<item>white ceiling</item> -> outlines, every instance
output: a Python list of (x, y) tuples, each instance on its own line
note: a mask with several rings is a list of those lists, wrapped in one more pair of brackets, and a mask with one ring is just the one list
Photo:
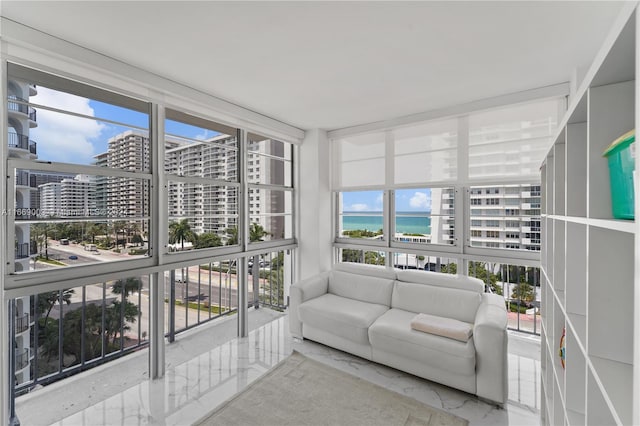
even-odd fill
[(4, 1), (0, 7), (3, 16), (301, 128), (332, 129), (395, 118), (499, 95), (568, 81), (575, 67), (586, 67), (590, 64), (621, 7), (621, 3), (582, 1), (558, 2), (327, 2), (278, 2), (146, 1), (136, 2), (70, 1)]

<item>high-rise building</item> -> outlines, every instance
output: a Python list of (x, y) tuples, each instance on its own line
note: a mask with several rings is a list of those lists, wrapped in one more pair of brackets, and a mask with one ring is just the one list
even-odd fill
[[(95, 185), (96, 216), (106, 217), (107, 213), (108, 199), (107, 201), (108, 187), (108, 178), (104, 176), (94, 176), (93, 178)], [(104, 152), (94, 156), (94, 164), (99, 167), (108, 167), (108, 152)]]
[[(148, 182), (143, 179), (135, 179), (119, 177), (108, 177), (107, 182), (107, 194), (106, 199), (108, 216), (120, 219), (141, 217), (148, 216), (149, 194)], [(148, 172), (150, 168), (150, 152), (148, 135), (130, 130), (113, 137), (108, 141), (107, 164), (108, 168), (137, 172)], [(99, 158), (100, 162), (104, 160)]]
[(539, 251), (541, 234), (540, 225), (540, 185), (522, 184), (518, 185), (503, 185), (470, 187), (470, 240), (471, 246), (478, 247), (513, 249)]
[(38, 188), (40, 199), (40, 206), (39, 213), (40, 217), (58, 217), (61, 210), (61, 183), (57, 182), (50, 182), (39, 186)]
[[(7, 110), (8, 114), (8, 153), (10, 158), (25, 159), (33, 159), (37, 157), (37, 145), (29, 136), (30, 129), (37, 126), (36, 115), (36, 110), (27, 104), (29, 98), (37, 94), (36, 86), (26, 82), (13, 79), (7, 82), (8, 96)], [(29, 270), (30, 264), (30, 256), (36, 253), (36, 243), (32, 241), (30, 223), (24, 223), (21, 219), (30, 219), (32, 193), (35, 189), (32, 185), (30, 172), (26, 170), (19, 170), (16, 174), (15, 199), (15, 255), (14, 270), (19, 271)], [(29, 296), (15, 299), (15, 322), (13, 326), (15, 337), (15, 359), (14, 366), (15, 382), (19, 384), (29, 381), (31, 376), (30, 367), (32, 357), (30, 332), (33, 321), (31, 314), (31, 305)]]
[[(207, 232), (214, 232), (224, 237), (225, 229), (237, 226), (237, 189), (233, 187), (195, 183), (187, 183), (169, 180), (168, 187), (169, 218), (176, 218), (187, 217), (193, 231), (199, 234)], [(221, 181), (237, 181), (238, 171), (236, 140), (235, 136), (220, 135), (201, 143), (188, 143), (169, 140), (165, 141), (165, 170), (170, 174), (181, 176), (198, 177)]]
[(30, 186), (36, 190), (32, 192), (31, 205), (32, 212), (34, 212), (39, 216), (43, 216), (41, 209), (41, 186), (48, 183), (58, 183), (65, 179), (69, 179), (74, 177), (74, 174), (54, 172), (47, 172), (31, 170), (29, 171), (30, 179)]

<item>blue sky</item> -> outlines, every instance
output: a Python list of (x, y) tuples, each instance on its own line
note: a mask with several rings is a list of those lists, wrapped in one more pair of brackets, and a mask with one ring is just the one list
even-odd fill
[[(354, 191), (352, 192), (343, 192), (343, 211), (382, 212), (383, 206), (383, 191)], [(431, 211), (431, 190), (427, 188), (420, 189), (395, 190), (396, 197), (395, 201), (396, 205), (396, 211), (402, 212), (409, 211)]]
[[(40, 160), (81, 164), (92, 164), (94, 156), (107, 150), (108, 142), (110, 138), (127, 130), (131, 130), (131, 125), (137, 128), (148, 129), (148, 118), (147, 114), (89, 99), (53, 90), (38, 85), (38, 94), (30, 99), (33, 103), (46, 105), (62, 110), (124, 123), (120, 125), (63, 114), (41, 109), (37, 111), (37, 120), (38, 126), (30, 130), (30, 139), (35, 140), (37, 144), (38, 156)], [(213, 131), (168, 120), (164, 125), (167, 133), (198, 139), (210, 138), (219, 134)]]

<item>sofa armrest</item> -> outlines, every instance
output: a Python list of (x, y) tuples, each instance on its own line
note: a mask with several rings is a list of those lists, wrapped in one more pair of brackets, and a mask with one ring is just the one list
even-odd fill
[(473, 335), (476, 352), (477, 395), (500, 404), (506, 403), (508, 395), (508, 356), (507, 313), (504, 298), (498, 295), (484, 293), (482, 297), (482, 302), (476, 314)]
[(302, 338), (302, 324), (299, 319), (298, 308), (303, 302), (320, 296), (327, 293), (328, 287), (329, 273), (326, 272), (296, 283), (290, 287), (289, 306), (289, 311), (290, 333), (295, 337)]

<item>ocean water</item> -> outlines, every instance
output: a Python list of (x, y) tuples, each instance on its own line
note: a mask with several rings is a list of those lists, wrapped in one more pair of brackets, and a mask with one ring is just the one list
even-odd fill
[[(430, 223), (430, 217), (422, 213), (396, 213), (396, 232), (400, 233), (431, 234)], [(344, 213), (343, 216), (342, 228), (345, 230), (360, 230), (377, 231), (383, 228), (383, 216), (379, 213), (362, 213), (354, 214)]]

